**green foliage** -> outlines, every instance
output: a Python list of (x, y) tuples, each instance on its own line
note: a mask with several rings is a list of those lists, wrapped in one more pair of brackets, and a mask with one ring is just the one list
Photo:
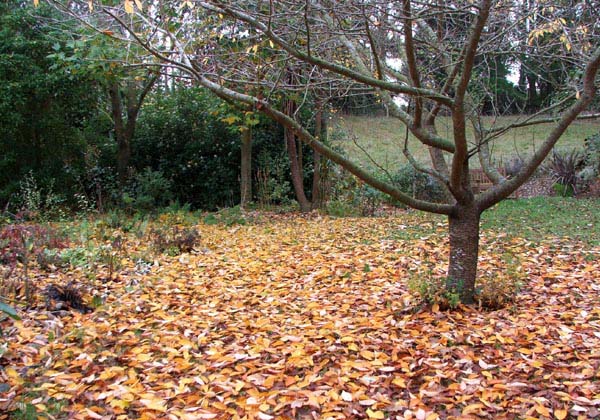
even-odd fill
[(395, 186), (402, 191), (418, 199), (438, 202), (442, 202), (444, 199), (444, 195), (443, 190), (439, 183), (433, 178), (427, 174), (418, 171), (411, 165), (405, 165), (392, 175), (392, 181)]
[(124, 193), (122, 197), (123, 203), (127, 208), (136, 211), (147, 211), (166, 206), (172, 200), (173, 196), (171, 191), (172, 185), (170, 180), (166, 179), (162, 172), (147, 168), (135, 176), (129, 188), (130, 193)]
[(247, 217), (242, 211), (239, 205), (234, 207), (222, 209), (215, 213), (211, 213), (206, 216), (203, 220), (205, 224), (209, 225), (222, 224), (226, 226), (243, 225), (247, 224)]
[(356, 217), (360, 216), (360, 211), (351, 203), (342, 199), (337, 199), (329, 200), (326, 205), (325, 211), (328, 215), (336, 217)]
[[(239, 156), (240, 146), (239, 133), (234, 132), (209, 111), (219, 104), (215, 99), (199, 89), (181, 88), (169, 94), (160, 93), (149, 98), (138, 121), (138, 126), (133, 143), (134, 154), (131, 161), (136, 168), (145, 167), (162, 173), (171, 183), (170, 199), (190, 204), (194, 207), (211, 209), (233, 204), (239, 195)], [(161, 205), (167, 205), (168, 201), (163, 200)]]
[(564, 197), (573, 196), (578, 190), (578, 173), (583, 161), (583, 157), (578, 151), (572, 150), (572, 151), (562, 153), (554, 151), (550, 160), (547, 164), (546, 168), (558, 186), (555, 190), (558, 194)]
[(256, 172), (257, 201), (261, 207), (267, 208), (273, 205), (286, 205), (290, 203), (292, 191), (291, 183), (288, 178), (289, 168), (289, 159), (284, 154), (270, 155), (267, 150), (263, 150), (256, 159), (258, 168)]
[(24, 262), (45, 254), (50, 250), (63, 249), (67, 247), (68, 243), (66, 238), (59, 232), (53, 229), (39, 225), (11, 224), (0, 229), (0, 264), (14, 265), (17, 261)]
[(166, 254), (170, 256), (174, 256), (191, 252), (199, 242), (200, 236), (196, 229), (192, 228), (182, 228), (174, 227), (171, 229), (156, 229), (151, 232), (151, 237), (152, 247), (156, 252)]
[(42, 189), (38, 184), (31, 171), (20, 183), (20, 187), (17, 204), (21, 218), (46, 222), (53, 219), (64, 219), (66, 214), (63, 206), (65, 198), (53, 192), (54, 183), (52, 180), (46, 190)]
[(59, 187), (58, 195), (71, 195), (77, 186), (73, 171), (78, 172), (83, 164), (82, 153), (86, 146), (81, 131), (89, 117), (97, 108), (97, 89), (91, 81), (65, 72), (54, 67), (55, 61), (47, 56), (52, 52), (52, 44), (63, 35), (59, 32), (50, 33), (50, 27), (40, 26), (35, 15), (40, 13), (49, 19), (52, 12), (47, 8), (32, 9), (32, 5), (17, 6), (12, 2), (3, 2), (0, 6), (0, 139), (0, 208), (9, 203), (13, 204), (21, 181), (32, 172), (40, 189), (48, 191), (52, 185)]
[(454, 309), (460, 304), (460, 287), (453, 291), (449, 286), (449, 281), (446, 277), (435, 276), (431, 273), (412, 273), (408, 280), (408, 287), (410, 292), (414, 296), (423, 304), (432, 306), (437, 304), (441, 310)]
[(338, 167), (333, 167), (329, 172), (329, 199), (326, 205), (326, 210), (327, 214), (338, 217), (351, 216), (373, 216), (381, 205), (387, 200), (386, 195), (364, 183), (344, 170)]
[(584, 161), (583, 167), (579, 173), (579, 177), (584, 187), (595, 181), (600, 175), (600, 132), (585, 140), (583, 155)]
[(20, 318), (18, 314), (14, 308), (8, 305), (1, 301), (0, 302), (0, 312), (1, 312), (16, 320), (20, 320)]
[[(148, 97), (139, 119), (133, 144), (132, 164), (137, 168), (150, 168), (154, 171), (160, 171), (171, 183), (172, 200), (182, 203), (189, 203), (191, 207), (209, 210), (232, 206), (239, 202), (240, 189), (239, 182), (241, 143), (239, 127), (223, 121), (224, 105), (202, 89), (182, 87), (169, 92), (159, 92)], [(280, 154), (282, 150), (281, 129), (271, 122), (256, 118), (255, 114), (243, 114), (244, 124), (253, 124), (252, 135), (253, 153), (258, 170), (271, 172), (272, 166), (280, 164)], [(287, 195), (289, 191), (280, 189), (277, 185), (269, 184), (269, 193), (276, 196), (274, 200)], [(273, 157), (274, 163), (267, 163)], [(278, 166), (277, 172), (283, 172)], [(256, 190), (260, 193), (260, 185)]]

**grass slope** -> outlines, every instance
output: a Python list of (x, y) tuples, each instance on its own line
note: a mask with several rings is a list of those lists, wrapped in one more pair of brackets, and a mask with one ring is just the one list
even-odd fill
[[(381, 166), (392, 171), (407, 162), (402, 153), (406, 130), (404, 125), (398, 120), (394, 118), (361, 116), (340, 116), (335, 119), (332, 125), (334, 144), (342, 148), (351, 157), (357, 160), (367, 167), (376, 168), (369, 156)], [(491, 145), (492, 156), (499, 162), (505, 162), (516, 156), (526, 156), (531, 155), (547, 136), (552, 128), (552, 123), (543, 125), (514, 129), (494, 140)], [(600, 131), (600, 120), (594, 121), (579, 121), (572, 124), (557, 144), (557, 150), (565, 150), (581, 148), (585, 138)], [(429, 162), (428, 151), (413, 136), (409, 135), (409, 149), (419, 161)], [(451, 129), (449, 117), (439, 117), (437, 127), (440, 135), (447, 138), (451, 138)], [(519, 117), (501, 117), (496, 120), (496, 126), (503, 125), (516, 121)], [(492, 119), (488, 117), (483, 120), (487, 127), (493, 125)], [(468, 138), (472, 141), (472, 131), (469, 125), (468, 130)], [(479, 162), (474, 158), (472, 165), (478, 168)]]

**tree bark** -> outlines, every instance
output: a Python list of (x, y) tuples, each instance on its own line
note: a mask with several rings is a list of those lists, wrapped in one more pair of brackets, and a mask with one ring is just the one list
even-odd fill
[(114, 81), (109, 84), (109, 93), (111, 105), (111, 110), (115, 134), (115, 139), (117, 143), (117, 173), (119, 181), (122, 185), (126, 182), (128, 174), (128, 167), (131, 154), (130, 147), (126, 134), (125, 123), (123, 119), (122, 108), (122, 102), (120, 95), (118, 82)]
[(128, 179), (131, 154), (131, 142), (134, 136), (138, 116), (144, 100), (154, 84), (158, 80), (159, 74), (148, 73), (146, 83), (142, 88), (138, 96), (138, 86), (134, 80), (128, 80), (126, 84), (126, 89), (124, 93), (125, 99), (125, 105), (126, 121), (124, 117), (123, 102), (121, 96), (119, 82), (116, 80), (111, 81), (108, 88), (111, 105), (111, 110), (117, 145), (117, 172), (119, 181), (123, 186)]
[(480, 213), (478, 209), (474, 204), (468, 205), (457, 205), (456, 210), (449, 217), (449, 233), (450, 251), (449, 264), (447, 276), (447, 291), (459, 293), (461, 302), (465, 304), (470, 304), (474, 302), (475, 283), (476, 279), (477, 271), (480, 219)]
[(299, 163), (296, 145), (296, 139), (293, 131), (287, 127), (284, 128), (284, 132), (290, 164), (292, 183), (296, 198), (299, 204), (301, 212), (309, 212), (312, 206), (309, 200), (308, 200), (304, 191), (303, 178), (303, 173)]
[(251, 170), (252, 154), (252, 131), (250, 127), (248, 127), (242, 131), (241, 140), (241, 200), (240, 205), (244, 210), (252, 200), (252, 174)]
[[(313, 150), (313, 169), (312, 190), (311, 197), (313, 209), (317, 209), (322, 205), (321, 188), (321, 155), (317, 150)], [(326, 126), (324, 122), (322, 107), (320, 106), (315, 116), (315, 131), (316, 137), (320, 140), (324, 140), (324, 136), (326, 135)]]

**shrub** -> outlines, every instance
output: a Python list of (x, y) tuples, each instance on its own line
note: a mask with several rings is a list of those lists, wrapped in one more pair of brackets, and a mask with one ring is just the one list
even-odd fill
[(505, 172), (507, 177), (513, 177), (523, 168), (524, 164), (525, 164), (523, 159), (519, 156), (515, 157), (513, 157), (507, 161), (504, 165)]
[(360, 213), (356, 207), (352, 204), (346, 201), (338, 199), (334, 199), (327, 202), (325, 209), (326, 213), (331, 216), (338, 217), (355, 217), (360, 216)]
[(30, 172), (21, 180), (18, 198), (19, 214), (21, 218), (32, 220), (46, 221), (57, 218), (61, 219), (65, 218), (65, 214), (63, 206), (66, 200), (61, 196), (53, 192), (54, 183), (52, 180), (46, 190), (40, 187), (32, 172)]
[(440, 202), (444, 200), (444, 193), (442, 188), (436, 180), (427, 174), (416, 170), (412, 165), (406, 165), (393, 175), (392, 178), (393, 183), (402, 191), (418, 199)]
[(515, 277), (508, 274), (503, 276), (494, 276), (480, 277), (477, 284), (475, 296), (476, 301), (481, 308), (493, 310), (502, 308), (509, 304), (514, 302), (522, 287), (522, 283), (519, 277)]
[(431, 273), (411, 273), (408, 283), (408, 287), (411, 294), (417, 298), (421, 304), (433, 306), (438, 305), (441, 310), (454, 309), (460, 304), (460, 290), (450, 291), (447, 288), (447, 280), (445, 277), (435, 276)]
[(204, 218), (204, 223), (208, 225), (221, 224), (226, 226), (241, 225), (245, 225), (247, 221), (246, 217), (239, 206), (235, 206), (235, 207), (223, 209), (215, 213), (211, 213)]
[(325, 208), (329, 215), (341, 217), (346, 216), (374, 216), (377, 210), (386, 200), (386, 196), (382, 193), (354, 177), (344, 170), (340, 168), (332, 168), (329, 172), (330, 191), (329, 192), (330, 197)]
[(587, 187), (597, 179), (600, 175), (600, 133), (599, 133), (585, 140), (584, 153), (583, 151), (584, 163), (584, 167), (579, 173), (579, 179), (583, 187)]
[(18, 261), (31, 260), (31, 257), (38, 258), (44, 258), (43, 254), (49, 250), (66, 248), (68, 245), (68, 241), (63, 235), (52, 229), (39, 225), (32, 225), (14, 224), (3, 227), (0, 231), (0, 264), (14, 264)]
[(171, 182), (159, 171), (154, 171), (147, 167), (143, 172), (137, 174), (134, 179), (130, 188), (130, 193), (123, 194), (123, 201), (127, 208), (137, 211), (149, 211), (153, 209), (166, 206), (172, 200), (173, 196), (171, 190)]
[(157, 229), (151, 232), (152, 247), (156, 252), (166, 254), (170, 256), (175, 256), (184, 253), (191, 252), (198, 243), (200, 238), (200, 236), (196, 230), (192, 228), (181, 228), (175, 227), (170, 230)]
[(583, 162), (583, 157), (579, 152), (572, 150), (573, 151), (562, 153), (556, 152), (554, 151), (550, 160), (546, 166), (547, 170), (552, 177), (555, 183), (561, 187), (556, 187), (555, 190), (559, 195), (566, 196), (571, 196), (578, 191), (578, 171)]
[(257, 199), (260, 207), (267, 208), (273, 205), (285, 205), (289, 204), (292, 191), (291, 184), (287, 178), (287, 174), (289, 171), (289, 160), (282, 153), (271, 157), (266, 150), (260, 153), (257, 160), (258, 168), (256, 175)]
[(502, 274), (498, 275), (498, 271), (479, 276), (475, 290), (475, 298), (481, 308), (492, 310), (499, 309), (514, 302), (522, 287), (524, 277), (520, 269), (521, 265), (519, 259), (512, 255), (502, 255), (502, 267), (498, 267)]

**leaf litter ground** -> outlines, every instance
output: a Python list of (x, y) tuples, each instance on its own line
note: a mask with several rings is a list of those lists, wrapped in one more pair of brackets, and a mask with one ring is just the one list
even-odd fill
[[(53, 418), (285, 419), (440, 418), (598, 418), (600, 405), (600, 312), (599, 297), (600, 249), (554, 237), (538, 244), (487, 230), (482, 237), (480, 264), (481, 274), (501, 272), (498, 261), (503, 254), (519, 255), (525, 286), (513, 305), (492, 312), (463, 307), (455, 311), (415, 310), (415, 299), (408, 291), (407, 278), (426, 271), (442, 274), (448, 257), (444, 223), (428, 222), (410, 212), (397, 217), (341, 219), (272, 215), (245, 226), (197, 225), (201, 240), (193, 253), (172, 257), (159, 255), (149, 271), (137, 270), (131, 257), (114, 281), (98, 273), (95, 280), (84, 279), (81, 271), (36, 274), (36, 283), (77, 280), (104, 294), (106, 303), (89, 315), (72, 312), (60, 317), (40, 308), (24, 312), (22, 322), (4, 321), (5, 348), (0, 371), (0, 418), (7, 418), (26, 403), (42, 414), (57, 406)], [(429, 233), (400, 235), (411, 223), (431, 223)], [(146, 249), (148, 242), (129, 237), (126, 243), (130, 253)]]

